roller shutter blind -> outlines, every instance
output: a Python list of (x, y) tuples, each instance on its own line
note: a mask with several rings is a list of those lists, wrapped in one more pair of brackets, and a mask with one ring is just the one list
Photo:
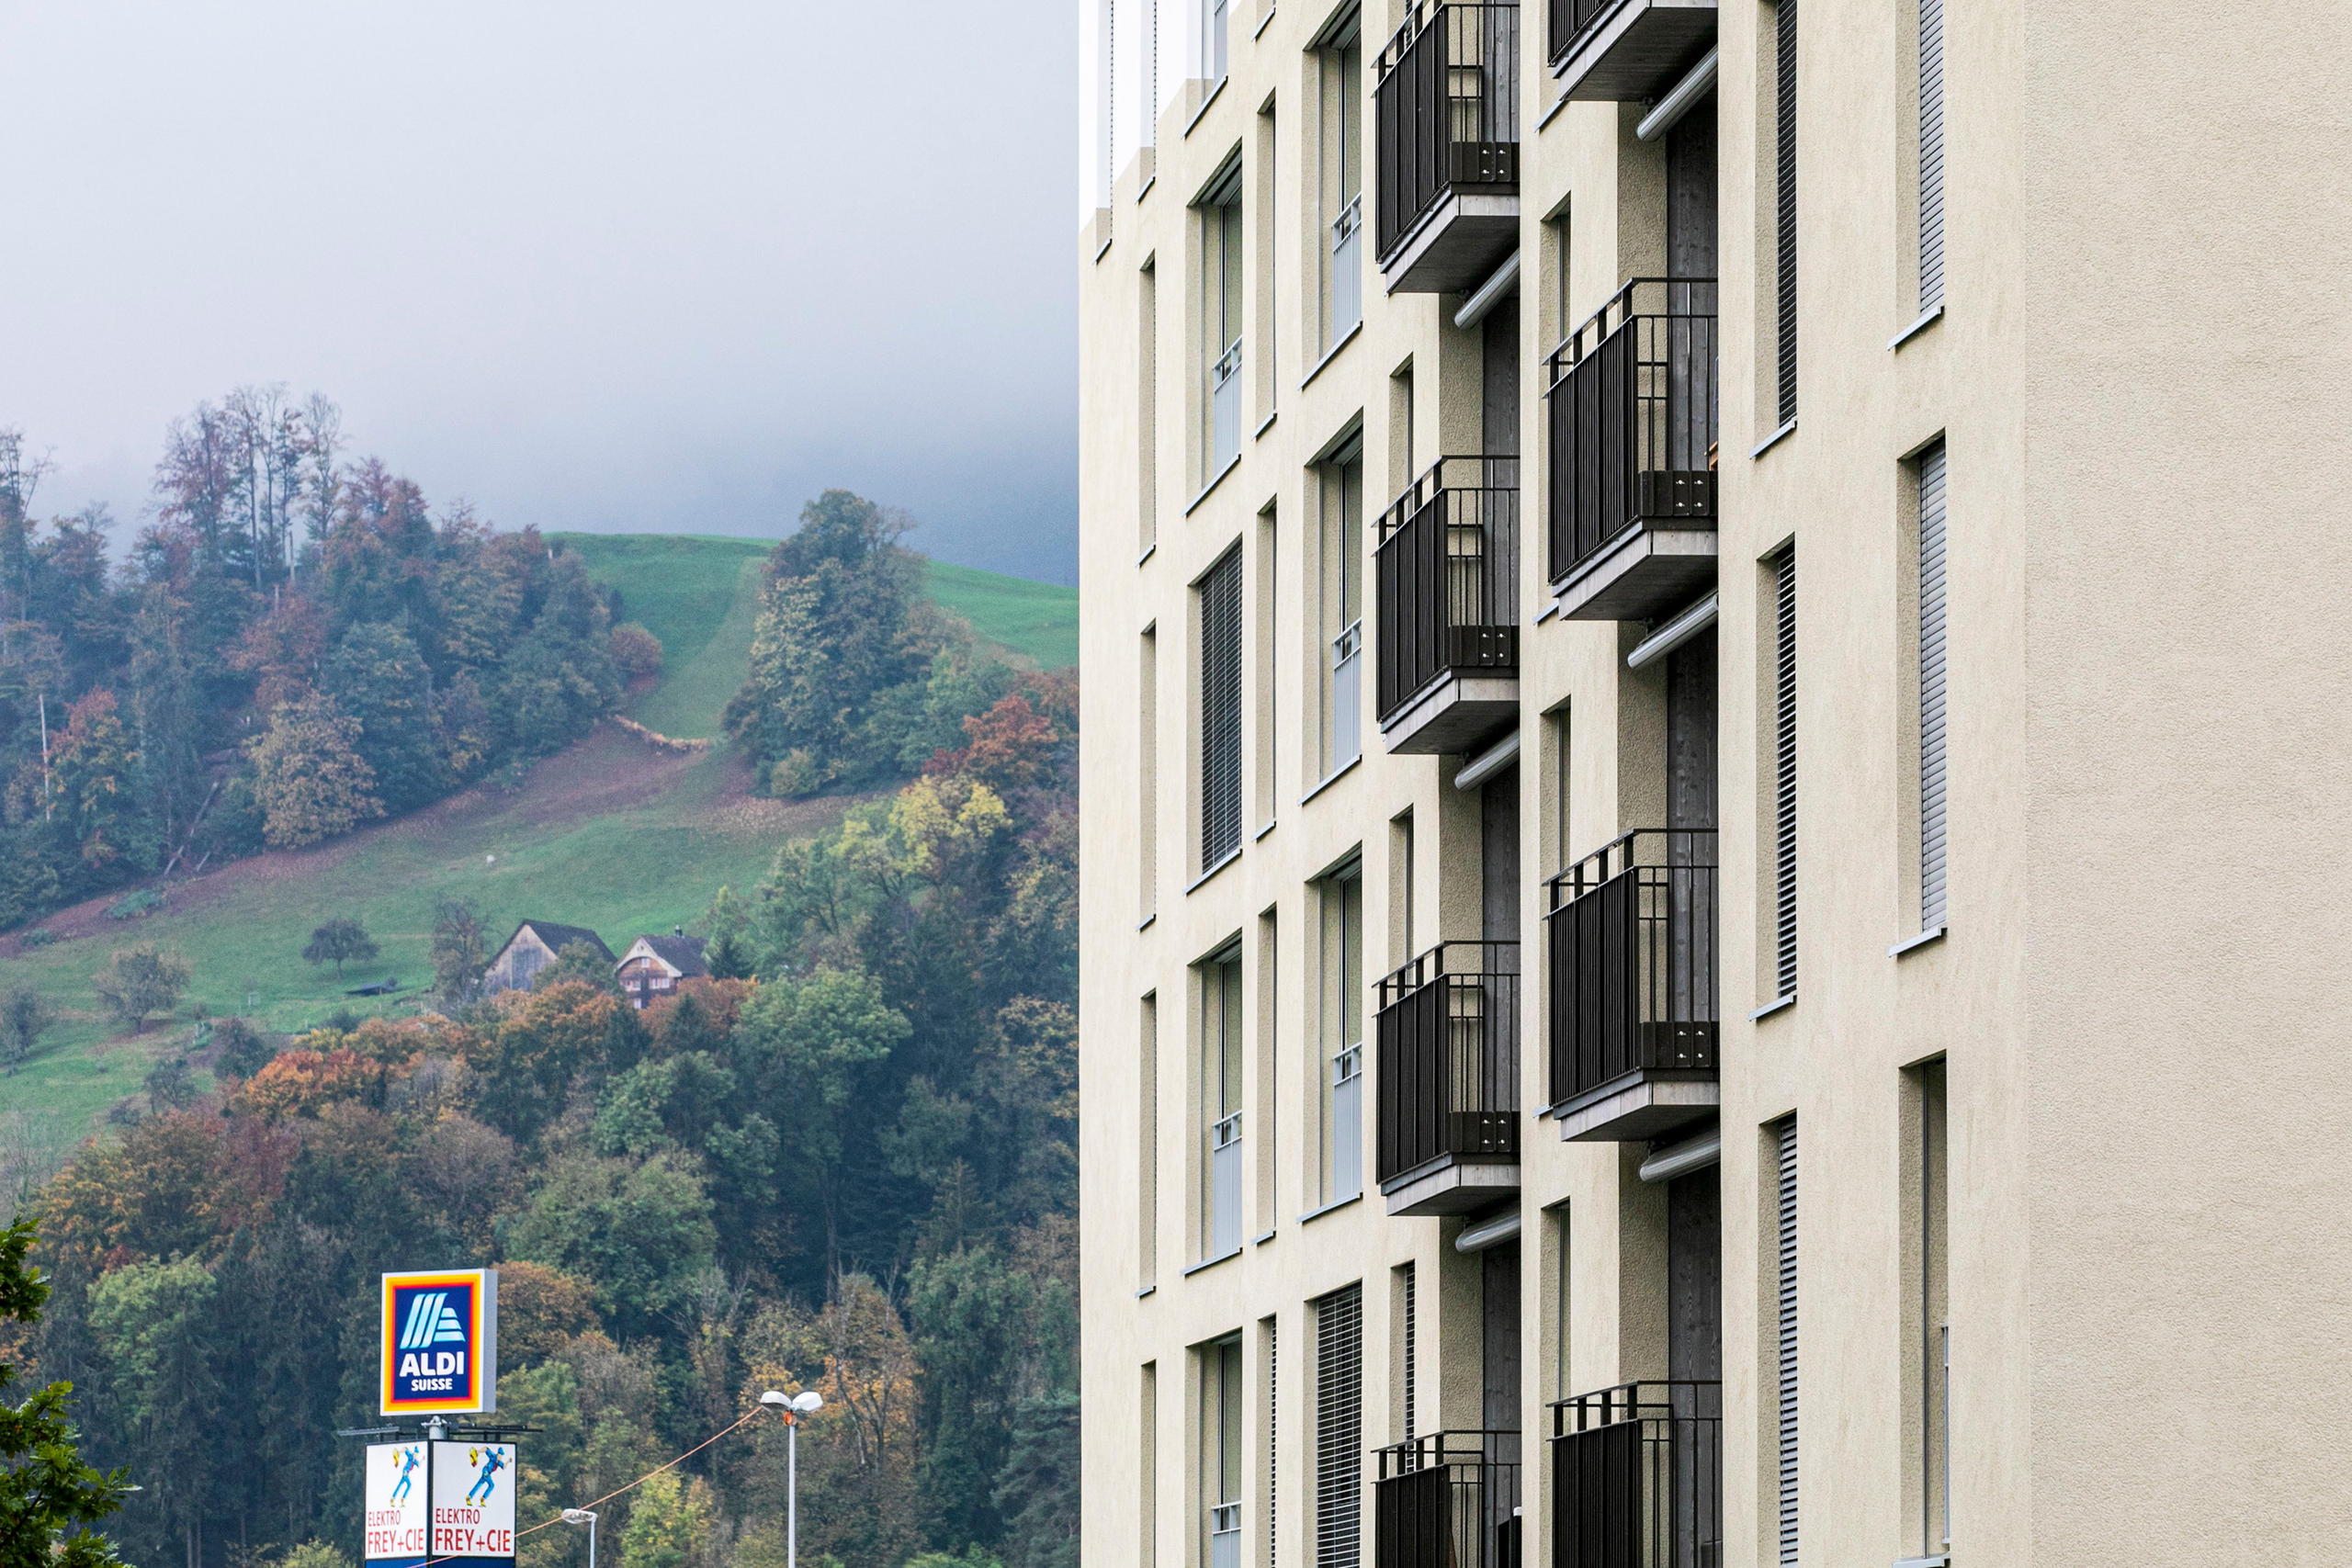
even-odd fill
[(1797, 983), (1796, 571), (1794, 548), (1784, 550), (1775, 561), (1776, 615), (1775, 778), (1776, 848), (1776, 957), (1778, 997), (1794, 996)]
[(1945, 923), (1947, 912), (1946, 527), (1945, 479), (1946, 449), (1940, 442), (1922, 457), (1919, 465), (1919, 781), (1921, 931), (1930, 931)]
[(1241, 674), (1241, 555), (1237, 545), (1200, 581), (1198, 588), (1201, 625), (1201, 869), (1204, 872), (1239, 850), (1242, 820), (1241, 786), (1242, 684)]
[(1795, 1120), (1792, 1117), (1777, 1126), (1777, 1287), (1776, 1317), (1777, 1452), (1777, 1562), (1787, 1568), (1799, 1563), (1799, 1434), (1797, 1282), (1797, 1149)]
[(1361, 1568), (1362, 1436), (1362, 1286), (1352, 1285), (1316, 1301), (1316, 1568)]
[(1942, 303), (1943, 292), (1943, 0), (1920, 0), (1919, 73), (1919, 253), (1920, 310), (1923, 314)]
[(1776, 18), (1776, 209), (1779, 419), (1783, 424), (1796, 416), (1797, 289), (1797, 0), (1780, 0)]

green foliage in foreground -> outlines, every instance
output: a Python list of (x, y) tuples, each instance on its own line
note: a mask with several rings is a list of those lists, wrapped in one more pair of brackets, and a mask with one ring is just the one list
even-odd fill
[[(18, 1404), (7, 1392), (18, 1373), (11, 1359), (0, 1359), (0, 1568), (105, 1568), (118, 1561), (112, 1547), (91, 1528), (119, 1508), (126, 1478), (119, 1472), (103, 1473), (82, 1461), (67, 1409), (73, 1385), (60, 1382), (37, 1390)], [(32, 1222), (20, 1218), (0, 1234), (0, 1321), (38, 1325), (51, 1288), (27, 1259), (36, 1235)]]

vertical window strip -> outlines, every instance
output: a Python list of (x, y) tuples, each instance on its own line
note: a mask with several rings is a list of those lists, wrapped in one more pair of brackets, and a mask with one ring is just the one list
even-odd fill
[(1139, 275), (1139, 338), (1137, 411), (1139, 509), (1139, 554), (1148, 554), (1156, 545), (1157, 519), (1157, 461), (1159, 434), (1157, 414), (1157, 288), (1156, 257), (1142, 268)]
[(1776, 59), (1777, 211), (1778, 399), (1780, 422), (1784, 424), (1797, 413), (1797, 185), (1796, 96), (1797, 74), (1797, 0), (1780, 0), (1776, 18)]
[(1155, 1287), (1158, 1249), (1158, 1055), (1157, 994), (1145, 996), (1141, 1002), (1138, 1058), (1137, 1146), (1138, 1165), (1137, 1235), (1139, 1290)]
[(1361, 1568), (1362, 1446), (1362, 1286), (1355, 1283), (1314, 1302), (1317, 1332), (1316, 1568)]
[(1777, 1435), (1777, 1562), (1785, 1568), (1794, 1568), (1799, 1562), (1799, 1434), (1797, 1252), (1797, 1132), (1792, 1116), (1777, 1126), (1777, 1266), (1776, 1335)]
[(1943, 0), (1919, 0), (1919, 166), (1918, 170), (1919, 234), (1919, 309), (1923, 315), (1941, 304), (1943, 296)]
[(1139, 1535), (1137, 1562), (1145, 1568), (1151, 1568), (1157, 1562), (1156, 1517), (1157, 1478), (1156, 1453), (1157, 1418), (1156, 1362), (1147, 1362), (1141, 1370), (1137, 1517)]
[(1279, 1477), (1279, 1438), (1278, 1319), (1271, 1317), (1264, 1320), (1266, 1353), (1265, 1381), (1266, 1395), (1266, 1568), (1278, 1568)]
[(1155, 626), (1146, 628), (1140, 637), (1138, 671), (1139, 741), (1137, 762), (1138, 791), (1137, 805), (1139, 919), (1148, 920), (1156, 915), (1159, 857), (1157, 630)]
[(1777, 616), (1776, 628), (1776, 963), (1778, 997), (1794, 996), (1797, 983), (1797, 854), (1796, 574), (1794, 547), (1782, 551), (1775, 564)]
[(1239, 851), (1241, 833), (1241, 557), (1237, 546), (1199, 583), (1201, 634), (1201, 870), (1204, 873)]
[(1919, 786), (1921, 931), (1931, 931), (1944, 924), (1947, 917), (1947, 636), (1945, 446), (1939, 442), (1920, 458), (1919, 474)]
[(1402, 1269), (1403, 1354), (1403, 1438), (1409, 1442), (1416, 1435), (1417, 1374), (1416, 1266), (1408, 1262)]

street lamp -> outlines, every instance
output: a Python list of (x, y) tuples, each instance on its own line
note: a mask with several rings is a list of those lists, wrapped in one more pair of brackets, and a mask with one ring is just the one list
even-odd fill
[(823, 1402), (820, 1394), (812, 1389), (789, 1397), (779, 1391), (770, 1390), (761, 1395), (761, 1404), (777, 1409), (787, 1427), (787, 1568), (797, 1568), (797, 1431), (801, 1419), (820, 1408)]
[(589, 1560), (588, 1568), (594, 1568), (595, 1559), (596, 1527), (599, 1516), (594, 1511), (576, 1508), (568, 1508), (563, 1510), (561, 1517), (565, 1522), (575, 1525), (585, 1524), (589, 1529)]

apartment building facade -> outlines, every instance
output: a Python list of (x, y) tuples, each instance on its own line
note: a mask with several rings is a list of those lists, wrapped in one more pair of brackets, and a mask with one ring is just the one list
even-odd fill
[(2338, 522), (2352, 339), (2324, 270), (2345, 248), (2352, 147), (2323, 82), (2274, 58), (2352, 59), (2352, 11), (2311, 0), (2245, 10), (2173, 0), (1796, 1), (1086, 0), (1081, 12), (1082, 1024), (1085, 1558), (1093, 1568), (1706, 1568), (1710, 1565), (2333, 1561), (2352, 1431), (2344, 1299), (2352, 853), (2327, 820), (2352, 792), (2352, 547)]

